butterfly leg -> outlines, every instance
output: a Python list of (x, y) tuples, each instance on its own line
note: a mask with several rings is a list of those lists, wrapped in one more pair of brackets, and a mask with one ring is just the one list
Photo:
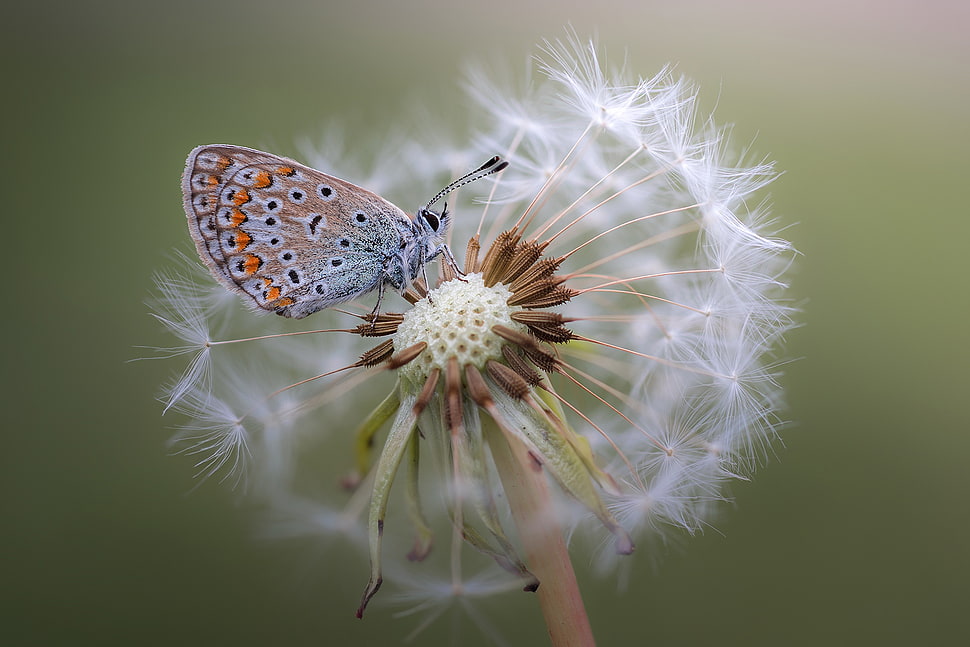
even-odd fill
[(460, 268), (450, 248), (450, 246), (445, 243), (439, 248), (444, 260), (450, 271), (454, 274), (454, 278), (457, 278), (463, 281), (464, 273)]
[(383, 300), (385, 288), (387, 282), (385, 280), (381, 280), (378, 284), (377, 291), (377, 301), (370, 315), (371, 326), (372, 330), (376, 327), (376, 322), (380, 314), (380, 309)]
[(433, 303), (430, 293), (431, 289), (431, 285), (427, 273), (427, 263), (422, 263), (421, 267), (424, 283), (424, 287), (429, 303)]

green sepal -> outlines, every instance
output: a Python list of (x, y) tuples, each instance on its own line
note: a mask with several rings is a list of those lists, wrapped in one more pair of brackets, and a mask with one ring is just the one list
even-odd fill
[(590, 475), (598, 485), (611, 494), (620, 495), (620, 490), (612, 475), (604, 471), (597, 465), (589, 440), (584, 436), (576, 432), (568, 423), (560, 402), (553, 394), (546, 390), (540, 388), (537, 393), (545, 408), (549, 409), (549, 414), (557, 421), (555, 425), (568, 443), (572, 446), (578, 456), (582, 461)]
[(427, 556), (431, 549), (433, 537), (433, 533), (424, 515), (421, 500), (419, 484), (420, 438), (419, 434), (411, 433), (408, 444), (407, 453), (408, 461), (407, 488), (405, 497), (409, 516), (414, 527), (416, 536), (414, 545), (407, 556), (410, 561), (421, 561)]
[(400, 405), (400, 396), (396, 386), (381, 403), (374, 409), (370, 413), (356, 430), (355, 435), (355, 453), (357, 473), (359, 477), (368, 473), (371, 466), (371, 459), (374, 443), (374, 436), (386, 422), (398, 409)]
[[(556, 480), (565, 492), (589, 509), (614, 536), (617, 551), (625, 554), (633, 551), (632, 540), (605, 505), (594, 483), (594, 474), (600, 473), (599, 469), (591, 470), (589, 465), (592, 460), (592, 454), (587, 441), (573, 432), (566, 432), (564, 424), (553, 424), (548, 416), (542, 415), (521, 401), (512, 398), (494, 384), (491, 390), (496, 405), (504, 420), (495, 420), (504, 432), (513, 433), (522, 440), (534, 455), (534, 459)], [(582, 450), (577, 451), (577, 447), (586, 447), (587, 459), (583, 457)], [(569, 433), (573, 441), (565, 436)]]
[(416, 418), (413, 408), (418, 396), (405, 393), (398, 406), (397, 414), (389, 432), (375, 470), (368, 519), (368, 531), (371, 573), (357, 612), (357, 618), (361, 617), (369, 601), (380, 587), (382, 582), (381, 549), (383, 526), (390, 491), (399, 466), (416, 428)]
[[(491, 542), (467, 523), (463, 523), (462, 531), (465, 539), (476, 549), (492, 558), (504, 569), (526, 580), (535, 581), (535, 577), (527, 568), (507, 536), (499, 518), (493, 494), (482, 430), (482, 422), (478, 409), (470, 399), (466, 397), (463, 408), (465, 420), (465, 432), (457, 444), (458, 463), (462, 478), (471, 485), (470, 498), (475, 515), (482, 523), (491, 537)], [(461, 505), (461, 500), (455, 505)]]

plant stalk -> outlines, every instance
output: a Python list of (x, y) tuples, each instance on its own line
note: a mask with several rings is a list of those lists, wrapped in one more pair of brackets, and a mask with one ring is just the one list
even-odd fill
[(540, 583), (536, 592), (553, 647), (595, 647), (595, 642), (561, 527), (552, 513), (553, 503), (546, 478), (540, 465), (532, 459), (523, 443), (510, 434), (503, 434), (493, 427), (489, 436), (491, 453), (503, 485), (525, 554), (525, 562)]

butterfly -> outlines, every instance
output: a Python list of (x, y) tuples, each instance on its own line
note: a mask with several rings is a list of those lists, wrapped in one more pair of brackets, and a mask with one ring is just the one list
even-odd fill
[(459, 186), (504, 169), (508, 165), (497, 156), (444, 188), (412, 217), (384, 198), (352, 183), (273, 154), (234, 145), (218, 144), (197, 147), (188, 155), (182, 179), (183, 201), (191, 235), (202, 261), (217, 280), (232, 291), (248, 298), (255, 307), (295, 319), (378, 290), (376, 315), (387, 286), (403, 292), (425, 270), (426, 264), (440, 256), (461, 276), (446, 240), (451, 218), (446, 206), (439, 212), (430, 207)]

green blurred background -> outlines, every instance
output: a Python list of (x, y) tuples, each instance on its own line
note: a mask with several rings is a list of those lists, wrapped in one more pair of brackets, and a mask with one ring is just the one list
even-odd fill
[[(152, 395), (180, 362), (125, 362), (143, 353), (134, 346), (172, 343), (145, 313), (154, 270), (170, 267), (173, 248), (189, 250), (178, 181), (185, 155), (196, 144), (225, 141), (297, 155), (295, 141), (319, 136), (331, 121), (348, 123), (347, 140), (423, 101), (436, 116), (462, 110), (458, 81), (462, 64), (495, 56), (518, 66), (541, 38), (562, 36), (567, 22), (645, 76), (669, 62), (701, 84), (703, 99), (722, 122), (736, 123), (735, 140), (775, 159), (786, 174), (771, 187), (777, 215), (794, 226), (786, 232), (803, 254), (793, 272), (793, 294), (804, 301), (803, 327), (791, 334), (786, 384), (794, 422), (776, 456), (751, 482), (734, 487), (737, 502), (707, 534), (684, 541), (653, 569), (641, 565), (622, 594), (613, 581), (593, 578), (580, 555), (577, 564), (600, 645), (760, 645), (951, 644), (966, 640), (970, 626), (970, 509), (968, 384), (970, 292), (967, 281), (970, 78), (970, 10), (958, 2), (674, 2), (647, 1), (449, 2), (40, 2), (3, 9), (2, 42), (4, 75), (2, 175), (8, 256), (3, 364), (2, 575), (0, 642), (7, 644), (359, 645), (398, 644), (415, 622), (393, 619), (389, 607), (374, 608), (362, 623), (352, 616), (366, 575), (359, 564), (310, 545), (285, 547), (252, 539), (252, 515), (233, 493), (212, 483), (192, 492), (190, 461), (165, 455), (169, 427)], [(487, 604), (487, 612), (512, 645), (544, 644), (536, 603), (524, 594)], [(415, 644), (487, 644), (471, 624), (440, 623), (419, 636)]]

